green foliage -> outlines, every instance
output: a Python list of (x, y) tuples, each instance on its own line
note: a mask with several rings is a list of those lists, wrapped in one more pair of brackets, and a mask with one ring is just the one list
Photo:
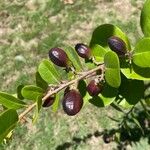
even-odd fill
[(0, 144), (3, 140), (11, 130), (13, 130), (16, 125), (18, 121), (18, 115), (16, 111), (11, 109), (9, 109), (5, 111), (0, 114)]
[[(121, 85), (119, 89), (119, 94), (121, 97), (121, 99), (124, 99), (129, 105), (130, 108), (130, 105), (134, 105), (138, 103), (144, 96), (144, 83), (143, 81), (133, 80), (128, 80), (127, 78), (123, 77), (122, 76), (122, 81)], [(125, 106), (127, 105), (123, 105), (123, 102), (122, 105), (123, 106), (127, 107)]]
[(115, 52), (110, 51), (108, 52), (107, 52), (104, 58), (105, 70), (105, 78), (107, 83), (111, 86), (117, 88), (120, 86), (121, 82), (120, 71), (120, 67), (119, 60), (117, 54), (115, 54)]
[(26, 104), (22, 101), (15, 97), (9, 94), (2, 92), (0, 92), (0, 104), (4, 105), (6, 108), (13, 109), (19, 109), (26, 106)]
[(80, 59), (77, 54), (77, 53), (74, 48), (70, 46), (66, 46), (66, 48), (64, 48), (64, 49), (68, 56), (70, 60), (73, 64), (77, 71), (81, 71), (82, 69), (82, 65)]
[(137, 66), (145, 68), (149, 67), (150, 70), (150, 38), (144, 38), (142, 39), (136, 44), (133, 56), (133, 61)]
[(36, 108), (35, 112), (33, 116), (33, 123), (36, 123), (37, 119), (38, 119), (40, 110), (41, 110), (42, 102), (42, 96), (38, 96), (37, 98), (36, 96)]
[(142, 30), (145, 36), (149, 37), (150, 35), (150, 11), (149, 13), (150, 9), (150, 0), (146, 0), (146, 1), (143, 7), (141, 14), (141, 20), (140, 21)]
[(43, 60), (40, 64), (38, 68), (38, 71), (40, 75), (47, 83), (52, 84), (60, 83), (61, 78), (58, 73), (56, 69), (52, 63), (53, 62), (49, 62), (51, 61), (44, 59), (46, 60)]
[(44, 90), (39, 87), (32, 85), (27, 85), (23, 87), (21, 93), (24, 98), (27, 99), (31, 100), (36, 101), (37, 97), (42, 96), (44, 92)]
[(100, 45), (105, 48), (108, 49), (109, 49), (108, 44), (108, 38), (112, 36), (117, 36), (123, 40), (126, 44), (128, 50), (131, 50), (131, 47), (129, 41), (127, 37), (118, 27), (111, 24), (104, 24), (102, 25), (97, 27), (94, 31), (92, 35), (91, 41), (90, 43), (90, 47), (91, 47), (96, 44)]
[(92, 51), (92, 57), (93, 55), (97, 63), (98, 62), (102, 62), (100, 63), (104, 62), (104, 56), (106, 53), (108, 51), (101, 46), (97, 44), (96, 44), (91, 47)]

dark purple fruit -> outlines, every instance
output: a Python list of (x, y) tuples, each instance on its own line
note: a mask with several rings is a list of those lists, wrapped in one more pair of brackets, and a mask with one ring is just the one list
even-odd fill
[(90, 57), (90, 53), (91, 49), (86, 45), (82, 43), (79, 43), (75, 45), (75, 49), (80, 57), (88, 59)]
[(67, 67), (68, 65), (69, 60), (67, 55), (64, 50), (63, 50), (59, 48), (54, 48), (50, 49), (49, 53), (49, 57), (52, 62), (56, 65), (62, 67)]
[(74, 90), (71, 90), (67, 93), (65, 95), (63, 99), (62, 105), (63, 105), (64, 112), (70, 116), (76, 115), (81, 109), (83, 105), (83, 100), (79, 92), (73, 89)]
[(53, 97), (49, 97), (51, 98), (48, 98), (44, 101), (42, 105), (43, 107), (47, 107), (51, 106), (54, 102), (55, 98)]
[(120, 56), (124, 56), (126, 52), (126, 44), (121, 38), (114, 36), (110, 37), (108, 40), (108, 44), (111, 50), (115, 52)]
[(98, 83), (97, 84), (95, 80), (91, 80), (87, 87), (87, 92), (88, 90), (89, 95), (93, 96), (97, 96), (102, 90), (102, 85)]

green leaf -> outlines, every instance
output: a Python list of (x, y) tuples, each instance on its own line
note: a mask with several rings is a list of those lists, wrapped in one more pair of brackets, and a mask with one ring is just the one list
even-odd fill
[(108, 49), (109, 49), (108, 42), (109, 41), (107, 41), (109, 37), (114, 36), (116, 36), (122, 39), (126, 44), (128, 50), (131, 50), (130, 44), (128, 39), (127, 37), (118, 27), (111, 24), (105, 24), (98, 26), (94, 31), (92, 35), (91, 41), (90, 43), (90, 47), (94, 46), (96, 44), (100, 45), (105, 48)]
[(92, 57), (93, 55), (97, 63), (98, 62), (103, 62), (104, 60), (104, 56), (106, 53), (108, 51), (101, 46), (97, 44), (96, 44), (91, 47), (92, 53)]
[(3, 140), (8, 134), (16, 125), (18, 121), (18, 115), (16, 111), (11, 109), (9, 109), (5, 111), (0, 114), (0, 144)]
[(136, 66), (133, 62), (131, 66), (130, 67), (128, 63), (124, 63), (124, 66), (120, 66), (123, 68), (121, 68), (121, 72), (126, 76), (126, 78), (130, 79), (145, 80), (150, 80), (150, 69), (148, 68), (143, 68)]
[(104, 58), (105, 70), (105, 78), (107, 83), (111, 86), (117, 88), (119, 87), (121, 83), (120, 70), (120, 66), (118, 57), (116, 53), (112, 51), (110, 51), (106, 53)]
[(135, 80), (131, 80), (127, 79), (124, 77), (122, 77), (122, 81), (121, 85), (119, 89), (119, 93), (122, 97), (122, 98), (126, 100), (129, 105), (134, 105), (140, 101), (144, 96), (144, 83), (143, 81)]
[(150, 67), (150, 38), (144, 38), (142, 39), (136, 44), (133, 56), (133, 61), (137, 66), (146, 68), (149, 67)]
[(77, 53), (73, 47), (69, 46), (68, 46), (65, 48), (64, 49), (67, 54), (69, 58), (69, 61), (70, 59), (77, 71), (81, 71), (83, 68), (82, 69), (82, 64)]
[(56, 94), (54, 104), (53, 102), (52, 108), (53, 112), (56, 112), (58, 110), (60, 98), (60, 92)]
[(150, 36), (150, 0), (146, 0), (145, 4), (144, 5), (141, 13), (141, 17), (140, 21), (142, 30), (145, 36)]
[(24, 98), (21, 93), (21, 91), (24, 86), (25, 85), (19, 85), (17, 88), (17, 97), (22, 100), (24, 99)]
[(26, 106), (26, 104), (22, 101), (15, 97), (7, 93), (1, 92), (0, 93), (0, 104), (1, 104), (10, 109), (19, 109)]
[(36, 72), (36, 84), (39, 88), (40, 87), (45, 90), (47, 89), (48, 85), (46, 81), (42, 79), (42, 78), (39, 73), (40, 72)]
[(39, 113), (41, 109), (42, 103), (42, 96), (38, 96), (36, 100), (36, 108), (35, 113), (33, 117), (33, 124), (35, 124), (36, 123), (39, 116)]
[(78, 87), (77, 88), (79, 91), (84, 101), (84, 107), (85, 105), (88, 101), (89, 101), (91, 97), (87, 91), (87, 88), (86, 81), (82, 80), (81, 79), (78, 83)]
[(112, 87), (107, 84), (105, 84), (103, 88), (102, 94), (101, 92), (98, 96), (96, 96), (89, 100), (89, 102), (93, 104), (98, 107), (105, 107), (111, 104), (115, 99), (118, 93), (118, 90), (117, 89)]
[(48, 60), (44, 59), (40, 64), (38, 68), (38, 71), (43, 80), (45, 80), (47, 83), (52, 84), (60, 83), (61, 79), (61, 78), (58, 73), (56, 69), (52, 63), (53, 62), (51, 62)]
[(44, 92), (44, 90), (39, 87), (32, 85), (28, 85), (24, 87), (21, 92), (24, 98), (31, 100), (32, 100), (36, 101), (37, 97), (42, 96)]

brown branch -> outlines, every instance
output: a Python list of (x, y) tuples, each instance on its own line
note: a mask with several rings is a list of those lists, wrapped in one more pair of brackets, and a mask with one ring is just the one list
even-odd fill
[[(81, 75), (75, 79), (63, 84), (62, 84), (56, 89), (52, 91), (51, 90), (48, 92), (47, 93), (42, 99), (43, 102), (45, 100), (54, 94), (58, 93), (58, 92), (67, 87), (75, 83), (76, 83), (81, 80), (87, 77), (91, 77), (89, 75), (93, 74), (95, 72), (100, 69), (103, 70), (104, 70), (104, 64), (102, 64), (93, 69), (86, 72), (85, 72)], [(32, 111), (32, 109), (36, 106), (36, 102), (34, 103), (33, 104), (28, 106), (26, 110), (19, 115), (19, 121), (21, 121), (21, 119), (31, 111)]]

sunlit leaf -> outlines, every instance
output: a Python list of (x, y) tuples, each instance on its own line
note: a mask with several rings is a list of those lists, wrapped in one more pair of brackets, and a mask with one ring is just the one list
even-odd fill
[(1, 104), (10, 109), (19, 109), (26, 106), (26, 104), (22, 101), (15, 97), (9, 94), (2, 92), (0, 92), (0, 104)]
[(27, 100), (32, 100), (36, 101), (36, 100), (38, 96), (42, 96), (44, 92), (44, 90), (39, 87), (32, 85), (26, 85), (22, 90), (21, 92), (24, 98), (29, 99)]
[(3, 140), (8, 134), (16, 125), (18, 121), (18, 115), (16, 111), (11, 109), (9, 109), (5, 111), (0, 114), (0, 144)]

